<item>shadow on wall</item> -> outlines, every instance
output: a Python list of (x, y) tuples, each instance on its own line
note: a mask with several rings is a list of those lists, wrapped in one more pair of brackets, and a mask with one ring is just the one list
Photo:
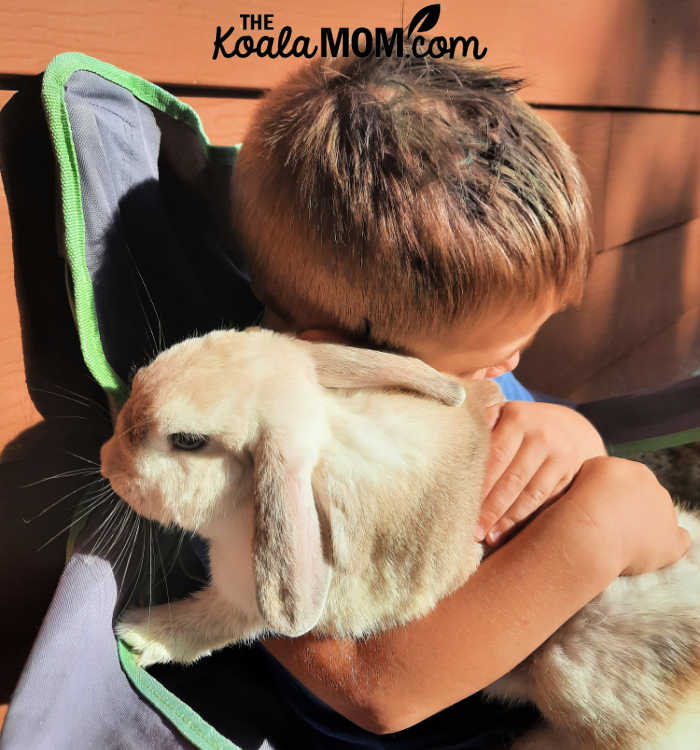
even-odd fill
[[(546, 325), (536, 343), (525, 356), (519, 373), (527, 383), (538, 389), (579, 400), (615, 395), (643, 388), (662, 386), (691, 375), (700, 365), (700, 222), (686, 224), (700, 215), (700, 114), (644, 111), (612, 111), (602, 216), (597, 218), (596, 246), (605, 250), (597, 258), (591, 285), (581, 308), (561, 314)], [(630, 100), (646, 102), (657, 92), (682, 102), (700, 64), (697, 40), (700, 30), (700, 18), (689, 1), (669, 5), (650, 0), (632, 9), (621, 5), (605, 39), (601, 40), (591, 91), (593, 99), (605, 89), (604, 82), (611, 66), (626, 63), (615, 58), (620, 37), (634, 32), (637, 48), (649, 51), (633, 79), (634, 89), (626, 94)]]

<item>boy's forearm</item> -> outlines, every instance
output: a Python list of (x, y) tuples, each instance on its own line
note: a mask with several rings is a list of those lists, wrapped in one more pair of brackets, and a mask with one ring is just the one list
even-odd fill
[(509, 671), (534, 650), (579, 609), (601, 592), (620, 572), (625, 562), (608, 546), (615, 542), (601, 530), (588, 511), (587, 498), (574, 487), (566, 496), (536, 517), (521, 533), (486, 559), (463, 587), (445, 599), (426, 617), (360, 642), (306, 637), (295, 639), (271, 639), (265, 642), (267, 649), (316, 695), (355, 723), (376, 732), (399, 731), (480, 690)]

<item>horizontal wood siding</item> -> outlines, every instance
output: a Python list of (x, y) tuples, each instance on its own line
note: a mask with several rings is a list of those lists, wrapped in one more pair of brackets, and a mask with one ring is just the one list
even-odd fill
[[(532, 346), (524, 356), (517, 373), (527, 383), (545, 392), (589, 400), (673, 382), (692, 374), (700, 347), (700, 327), (691, 328), (697, 317), (686, 315), (700, 306), (700, 218), (598, 254), (582, 305), (552, 318), (543, 328)], [(637, 362), (641, 359), (636, 353), (640, 348), (646, 352), (645, 357), (651, 364), (645, 372), (634, 373), (627, 360)]]
[[(700, 18), (695, 0), (571, 0), (554, 3), (549, 0), (496, 0), (489, 2), (442, 1), (441, 16), (431, 34), (476, 36), (487, 51), (484, 61), (494, 65), (513, 65), (532, 82), (525, 97), (534, 102), (563, 105), (700, 110)], [(358, 0), (352, 3), (302, 2), (232, 3), (227, 0), (164, 2), (160, 0), (130, 0), (118, 3), (113, 0), (66, 0), (48, 5), (45, 0), (5, 0), (0, 7), (0, 73), (36, 74), (59, 52), (77, 50), (107, 61), (151, 80), (201, 86), (269, 87), (303, 62), (298, 59), (237, 58), (212, 60), (216, 27), (235, 26), (234, 37), (243, 33), (238, 13), (250, 10), (275, 14), (273, 36), (287, 24), (295, 36), (304, 34), (317, 42), (321, 28), (395, 27), (407, 22), (426, 0)]]
[(700, 116), (674, 113), (629, 113), (615, 112), (612, 116), (609, 150), (610, 154), (604, 217), (603, 244), (605, 248), (615, 247), (638, 238), (688, 221), (700, 215)]

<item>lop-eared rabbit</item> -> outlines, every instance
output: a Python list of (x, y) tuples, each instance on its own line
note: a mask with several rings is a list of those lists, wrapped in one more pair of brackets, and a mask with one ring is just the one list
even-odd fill
[[(485, 407), (500, 400), (500, 390), (490, 381), (458, 382), (414, 358), (334, 344), (312, 343), (253, 327), (244, 331), (219, 331), (176, 344), (135, 375), (131, 395), (118, 415), (114, 435), (102, 448), (102, 469), (117, 494), (142, 516), (198, 533), (209, 541), (211, 574), (208, 586), (184, 600), (125, 612), (116, 633), (135, 651), (142, 666), (160, 662), (190, 662), (234, 642), (271, 634), (295, 636), (308, 632), (347, 638), (375, 633), (422, 616), (469, 578), (483, 557), (483, 546), (473, 540), (488, 449)], [(681, 521), (695, 540), (686, 556), (668, 569), (615, 581), (517, 667), (486, 690), (494, 698), (535, 703), (545, 719), (542, 725), (516, 742), (517, 750), (692, 750), (700, 744), (700, 520), (679, 509)]]

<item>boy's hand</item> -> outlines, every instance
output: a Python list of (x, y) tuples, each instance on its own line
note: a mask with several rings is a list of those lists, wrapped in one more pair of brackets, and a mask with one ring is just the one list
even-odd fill
[(488, 408), (492, 429), (491, 446), (483, 490), (483, 502), (476, 537), (493, 545), (504, 540), (508, 533), (542, 507), (558, 497), (568, 487), (585, 460), (606, 454), (604, 443), (594, 427), (581, 415), (571, 408), (555, 404), (509, 401)]
[(612, 554), (618, 554), (620, 575), (637, 575), (663, 568), (675, 563), (688, 551), (691, 541), (689, 533), (678, 525), (677, 514), (668, 491), (660, 484), (651, 470), (640, 462), (611, 457), (593, 459), (585, 462), (576, 478), (570, 496), (576, 489), (575, 502), (584, 515), (595, 523)]

